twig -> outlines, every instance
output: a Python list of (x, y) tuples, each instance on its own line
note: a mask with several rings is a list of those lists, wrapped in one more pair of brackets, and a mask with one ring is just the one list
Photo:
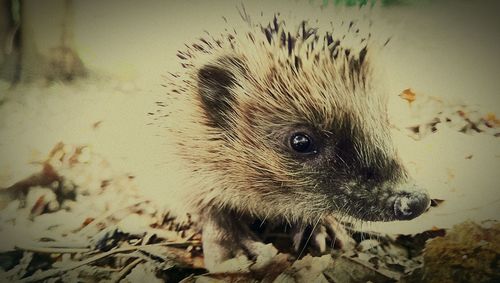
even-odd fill
[(118, 275), (115, 282), (119, 282), (122, 279), (138, 264), (145, 259), (141, 258), (136, 258), (136, 259), (121, 270)]
[(68, 253), (83, 253), (88, 252), (91, 250), (87, 248), (72, 248), (44, 247), (30, 247), (22, 246), (18, 245), (17, 247), (16, 245), (16, 249), (38, 253), (61, 253), (59, 254)]
[[(132, 208), (144, 202), (148, 202), (146, 201), (148, 200), (140, 199), (135, 202), (122, 207), (119, 207), (111, 211), (109, 211), (103, 215), (93, 220), (85, 226), (75, 231), (74, 232), (80, 235), (84, 235), (90, 228), (95, 226), (95, 225), (100, 223), (104, 221), (108, 218), (119, 212), (127, 210)], [(132, 212), (128, 213), (132, 215)]]
[(103, 253), (97, 255), (93, 257), (87, 259), (67, 266), (63, 268), (49, 270), (39, 273), (33, 275), (22, 279), (21, 282), (31, 282), (38, 281), (58, 275), (67, 271), (72, 270), (84, 265), (88, 264), (106, 257), (115, 253), (122, 252), (130, 251), (129, 247), (125, 248), (119, 248)]
[(188, 241), (184, 242), (161, 243), (141, 246), (134, 246), (119, 248), (105, 252), (84, 260), (75, 263), (67, 266), (63, 268), (47, 270), (22, 279), (20, 282), (31, 282), (43, 280), (47, 278), (53, 277), (65, 272), (75, 269), (84, 265), (86, 265), (104, 258), (116, 253), (119, 253), (133, 251), (139, 251), (145, 249), (143, 248), (158, 246), (183, 246), (193, 244), (200, 244), (200, 241)]
[[(64, 240), (53, 240), (53, 238), (51, 238), (52, 241), (31, 241), (28, 243), (24, 243), (24, 247), (27, 247), (32, 246), (38, 248), (55, 248), (74, 249), (87, 249), (89, 248), (87, 243), (82, 243)], [(16, 247), (22, 247), (23, 245), (16, 245)]]
[(193, 232), (186, 237), (185, 240), (187, 241), (191, 241), (198, 233), (199, 235), (199, 231), (197, 232)]

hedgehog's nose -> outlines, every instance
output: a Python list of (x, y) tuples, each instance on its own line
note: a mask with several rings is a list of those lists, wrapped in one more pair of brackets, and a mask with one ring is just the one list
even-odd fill
[(425, 192), (419, 191), (412, 192), (406, 193), (396, 199), (394, 203), (394, 212), (396, 220), (409, 220), (415, 218), (420, 215), (427, 210), (430, 205), (430, 199), (429, 195)]

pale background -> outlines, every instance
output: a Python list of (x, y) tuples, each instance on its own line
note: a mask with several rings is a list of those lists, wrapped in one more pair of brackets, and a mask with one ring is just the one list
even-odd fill
[[(166, 91), (159, 85), (164, 82), (162, 75), (179, 67), (175, 54), (185, 43), (196, 40), (207, 30), (216, 34), (228, 26), (221, 18), (226, 17), (230, 23), (240, 24), (237, 7), (241, 8), (241, 3), (233, 1), (76, 1), (75, 28), (74, 32), (76, 47), (83, 61), (92, 73), (91, 79), (71, 85), (56, 84), (49, 87), (22, 86), (13, 91), (7, 89), (6, 83), (0, 83), (0, 94), (8, 99), (0, 106), (0, 179), (5, 186), (36, 169), (29, 162), (43, 157), (57, 142), (90, 144), (93, 150), (103, 154), (116, 169), (137, 174), (140, 185), (148, 189), (150, 195), (166, 195), (168, 188), (161, 179), (168, 179), (171, 186), (176, 177), (162, 170), (158, 160), (169, 158), (164, 152), (157, 150), (158, 140), (148, 123), (147, 112), (155, 111), (154, 102)], [(343, 8), (332, 5), (319, 9), (320, 1), (245, 1), (244, 5), (248, 13), (257, 21), (267, 21), (278, 11), (285, 20), (318, 19), (328, 23), (330, 19), (347, 18), (373, 19), (372, 34), (381, 39), (392, 36), (392, 40), (381, 54), (390, 96), (390, 114), (394, 124), (404, 126), (412, 121), (407, 102), (397, 96), (403, 89), (411, 88), (418, 94), (439, 97), (451, 103), (463, 103), (476, 106), (484, 113), (500, 113), (499, 83), (500, 65), (500, 18), (498, 14), (500, 6), (497, 1), (424, 1), (418, 4), (374, 9)], [(500, 149), (498, 139), (484, 135), (467, 136), (447, 129), (443, 129), (419, 142), (395, 132), (397, 144), (414, 177), (427, 188), (433, 197), (446, 200), (442, 206), (413, 221), (405, 222), (364, 225), (368, 229), (398, 233), (412, 233), (435, 227), (447, 227), (465, 220), (500, 219), (500, 197), (498, 177), (500, 165)], [(42, 5), (38, 15), (49, 21), (51, 11), (44, 11)], [(98, 130), (92, 128), (93, 123), (103, 121)], [(44, 38), (49, 39), (51, 35), (49, 30)], [(44, 48), (42, 37), (39, 48)], [(469, 160), (464, 158), (472, 154), (473, 158)], [(149, 176), (163, 176), (157, 179)]]

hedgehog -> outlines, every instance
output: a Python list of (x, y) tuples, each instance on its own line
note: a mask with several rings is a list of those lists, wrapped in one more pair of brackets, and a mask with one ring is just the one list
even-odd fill
[[(183, 67), (179, 73), (172, 73), (167, 86), (169, 90), (163, 100), (156, 103), (162, 108), (156, 119), (165, 129), (165, 141), (175, 149), (171, 159), (176, 161), (172, 168), (184, 179), (169, 188), (168, 198), (173, 207), (196, 217), (202, 232), (204, 258), (207, 269), (213, 272), (221, 262), (241, 254), (255, 258), (262, 243), (248, 226), (254, 220), (289, 224), (294, 227), (325, 227), (331, 232), (318, 238), (320, 250), (324, 250), (326, 238), (344, 235), (338, 220), (347, 217), (362, 221), (383, 221), (410, 220), (422, 214), (429, 207), (430, 197), (409, 175), (392, 142), (387, 111), (387, 96), (373, 72), (369, 40), (360, 39), (361, 47), (357, 49), (344, 46), (342, 38), (333, 36), (333, 32), (321, 33), (305, 21), (290, 30), (276, 17), (266, 26), (259, 25), (242, 32), (232, 31), (214, 38), (210, 34), (177, 53)], [(320, 234), (323, 230), (314, 228), (312, 232)]]

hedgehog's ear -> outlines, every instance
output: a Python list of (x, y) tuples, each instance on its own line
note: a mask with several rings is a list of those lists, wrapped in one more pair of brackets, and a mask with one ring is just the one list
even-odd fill
[(207, 64), (200, 68), (198, 72), (198, 86), (200, 98), (205, 111), (213, 124), (218, 127), (225, 128), (229, 127), (228, 115), (233, 111), (235, 100), (234, 95), (230, 89), (236, 85), (236, 72), (242, 72), (244, 68), (241, 60), (231, 57), (222, 57), (212, 63)]

